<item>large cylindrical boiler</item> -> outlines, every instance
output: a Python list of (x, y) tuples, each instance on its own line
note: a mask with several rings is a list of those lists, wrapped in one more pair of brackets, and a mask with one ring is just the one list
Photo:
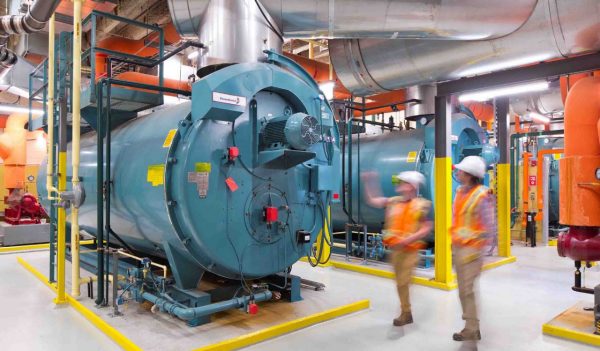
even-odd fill
[[(339, 161), (338, 132), (329, 106), (324, 100), (315, 84), (273, 64), (254, 63), (233, 65), (220, 70), (195, 83), (192, 90), (192, 101), (158, 111), (130, 121), (112, 131), (111, 151), (112, 186), (110, 215), (112, 229), (133, 249), (152, 256), (166, 257), (174, 270), (205, 270), (230, 279), (263, 277), (285, 270), (307, 253), (323, 226), (323, 212), (328, 206), (331, 192), (339, 188), (338, 172), (332, 170)], [(89, 133), (81, 138), (81, 163), (80, 174), (88, 199), (80, 209), (80, 227), (94, 235), (96, 231), (96, 193), (97, 152), (96, 133)], [(38, 182), (38, 191), (45, 194), (45, 184)]]
[[(353, 218), (360, 223), (368, 225), (368, 231), (376, 231), (381, 230), (384, 220), (384, 210), (370, 207), (364, 199), (364, 187), (359, 188), (360, 176), (357, 165), (360, 156), (360, 171), (374, 171), (378, 173), (383, 196), (389, 197), (396, 196), (395, 187), (393, 180), (394, 176), (403, 171), (415, 170), (424, 174), (426, 178), (426, 185), (421, 187), (420, 194), (428, 199), (433, 199), (435, 186), (434, 179), (434, 144), (435, 124), (432, 120), (426, 125), (420, 125), (417, 129), (387, 133), (379, 136), (361, 137), (359, 142), (355, 137), (352, 146), (352, 184)], [(495, 163), (495, 149), (488, 144), (488, 138), (486, 132), (480, 127), (475, 119), (462, 113), (455, 113), (452, 117), (452, 147), (453, 163), (459, 162), (463, 158), (470, 155), (484, 156), (488, 164)], [(344, 203), (332, 205), (332, 213), (334, 229), (340, 231), (344, 230), (344, 224), (348, 222), (348, 217), (343, 208)], [(350, 200), (348, 190), (344, 196), (347, 204)], [(453, 192), (459, 186), (457, 182), (453, 180)], [(360, 219), (358, 215), (358, 204), (360, 200)], [(360, 142), (360, 154), (358, 151)]]

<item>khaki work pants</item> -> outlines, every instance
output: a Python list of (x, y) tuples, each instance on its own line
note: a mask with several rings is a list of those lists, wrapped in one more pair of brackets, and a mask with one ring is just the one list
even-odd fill
[(475, 248), (458, 246), (453, 248), (454, 254), (454, 259), (457, 276), (459, 295), (463, 313), (462, 317), (465, 322), (465, 328), (469, 330), (479, 330), (479, 321), (477, 312), (476, 301), (475, 281), (480, 275), (482, 268), (482, 250)]
[(397, 289), (401, 304), (402, 313), (406, 313), (411, 312), (411, 306), (409, 296), (409, 287), (414, 269), (419, 261), (418, 251), (414, 250), (397, 249), (392, 254), (392, 262), (396, 277)]

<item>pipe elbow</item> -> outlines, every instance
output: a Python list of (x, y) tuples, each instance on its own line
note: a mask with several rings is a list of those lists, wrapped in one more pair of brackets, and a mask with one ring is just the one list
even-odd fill
[(565, 105), (565, 157), (574, 156), (596, 156), (600, 154), (600, 77), (586, 77), (576, 82), (568, 93)]

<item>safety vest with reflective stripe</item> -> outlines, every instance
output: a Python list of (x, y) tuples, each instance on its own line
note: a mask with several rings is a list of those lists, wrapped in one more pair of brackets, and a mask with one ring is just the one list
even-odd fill
[[(431, 205), (430, 201), (419, 197), (411, 199), (410, 201), (402, 201), (400, 197), (395, 197), (390, 199), (386, 209), (386, 216), (383, 243), (388, 246), (393, 246), (397, 244), (403, 239), (413, 234), (420, 229), (422, 222), (428, 214)], [(427, 245), (422, 241), (416, 241), (404, 247), (405, 250), (418, 250), (422, 249)]]
[(479, 184), (468, 191), (464, 191), (464, 188), (458, 188), (453, 206), (453, 223), (450, 231), (453, 245), (474, 247), (479, 248), (483, 247), (487, 242), (486, 233), (486, 226), (479, 210), (480, 206), (488, 195), (488, 188)]

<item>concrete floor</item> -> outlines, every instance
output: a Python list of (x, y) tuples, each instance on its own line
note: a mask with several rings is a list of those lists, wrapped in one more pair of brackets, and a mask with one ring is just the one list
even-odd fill
[[(480, 284), (482, 342), (477, 345), (457, 343), (451, 340), (452, 333), (461, 329), (460, 307), (456, 291), (448, 292), (414, 285), (411, 292), (415, 324), (404, 328), (391, 327), (391, 320), (399, 313), (394, 281), (331, 268), (310, 269), (306, 263), (298, 263), (293, 270), (309, 279), (320, 281), (329, 286), (355, 293), (360, 298), (366, 296), (371, 299), (371, 311), (362, 312), (321, 324), (247, 348), (249, 350), (310, 350), (314, 348), (336, 350), (468, 350), (476, 348), (483, 350), (597, 350), (593, 347), (542, 335), (541, 325), (581, 300), (591, 305), (592, 296), (572, 292), (572, 261), (557, 257), (555, 247), (526, 248), (515, 245), (512, 250), (519, 260), (515, 263), (484, 272)], [(71, 308), (57, 308), (51, 302), (53, 293), (16, 262), (16, 254), (0, 255), (0, 273), (4, 278), (0, 284), (0, 335), (4, 349), (13, 350), (43, 349), (48, 350), (79, 350), (83, 348), (94, 350), (112, 350), (118, 348)], [(600, 273), (594, 269), (586, 274), (589, 287), (600, 280)], [(40, 253), (18, 255), (33, 258)]]

